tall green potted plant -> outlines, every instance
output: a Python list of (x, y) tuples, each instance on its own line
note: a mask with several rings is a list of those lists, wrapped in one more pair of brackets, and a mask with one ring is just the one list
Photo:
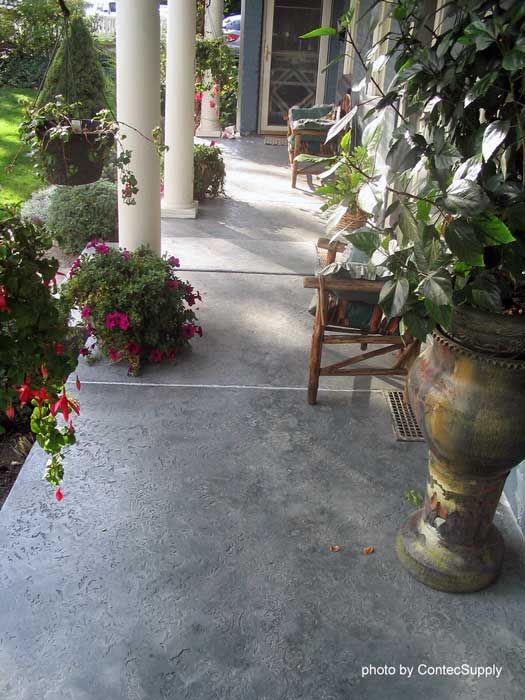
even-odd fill
[[(508, 472), (525, 457), (525, 22), (525, 6), (521, 0), (473, 1), (445, 4), (445, 16), (437, 24), (435, 12), (425, 15), (422, 5), (411, 0), (388, 2), (393, 21), (392, 30), (375, 48), (388, 46), (387, 59), (395, 64), (395, 77), (385, 91), (375, 82), (376, 103), (368, 115), (380, 120), (387, 110), (396, 111), (397, 123), (386, 158), (386, 170), (369, 179), (368, 186), (384, 192), (384, 215), (348, 237), (355, 245), (370, 253), (381, 251), (393, 278), (384, 285), (380, 300), (386, 316), (399, 316), (414, 335), (424, 341), (431, 332), (434, 339), (413, 366), (409, 379), (409, 397), (430, 447), (429, 474), (424, 506), (403, 525), (396, 540), (399, 559), (414, 576), (431, 587), (449, 591), (475, 591), (488, 585), (498, 576), (503, 556), (503, 540), (492, 521)], [(354, 37), (348, 33), (348, 42), (356, 50)], [(342, 20), (349, 29), (350, 12)], [(367, 61), (357, 49), (357, 60)], [(336, 31), (323, 27), (321, 34)]]

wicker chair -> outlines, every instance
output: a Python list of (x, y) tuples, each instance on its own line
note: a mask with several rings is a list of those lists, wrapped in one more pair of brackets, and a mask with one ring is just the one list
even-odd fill
[(309, 108), (291, 107), (288, 114), (288, 150), (291, 169), (291, 186), (295, 189), (298, 174), (303, 173), (307, 174), (319, 167), (306, 164), (299, 170), (299, 162), (296, 158), (302, 154), (321, 156), (332, 156), (337, 154), (338, 145), (336, 141), (325, 144), (325, 140), (329, 130), (334, 125), (335, 109), (333, 104), (320, 105)]

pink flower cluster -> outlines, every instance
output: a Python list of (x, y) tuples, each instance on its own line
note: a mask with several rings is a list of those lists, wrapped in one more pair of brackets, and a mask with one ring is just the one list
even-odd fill
[(104, 324), (107, 329), (112, 329), (117, 327), (124, 331), (127, 331), (130, 325), (129, 318), (126, 313), (123, 313), (118, 311), (114, 311), (107, 314), (106, 315)]
[(185, 292), (185, 299), (189, 306), (193, 306), (197, 300), (202, 301), (202, 298), (199, 292), (194, 293), (194, 288), (190, 285), (186, 285)]
[(173, 256), (168, 259), (168, 261), (169, 265), (173, 267), (180, 267), (180, 259)]
[(185, 323), (182, 327), (182, 334), (184, 338), (189, 339), (193, 338), (196, 334), (202, 337), (202, 329), (200, 326), (196, 327), (191, 323)]
[(174, 279), (169, 279), (167, 283), (167, 286), (170, 288), (177, 289), (180, 287), (180, 283), (178, 280)]
[(89, 242), (86, 247), (89, 248), (94, 248), (96, 253), (103, 254), (107, 254), (110, 250), (109, 246), (102, 241), (98, 242), (100, 241), (96, 238), (92, 238)]
[(81, 259), (79, 256), (73, 263), (70, 270), (69, 274), (69, 278), (75, 277), (74, 276), (76, 272), (80, 267), (81, 263)]
[(86, 305), (86, 306), (83, 307), (80, 314), (83, 319), (87, 318), (91, 315), (91, 311), (90, 307)]

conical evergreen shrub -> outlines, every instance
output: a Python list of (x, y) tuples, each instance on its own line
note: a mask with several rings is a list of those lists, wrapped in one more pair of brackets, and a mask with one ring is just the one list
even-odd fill
[(60, 94), (69, 102), (81, 102), (81, 108), (75, 116), (78, 118), (89, 119), (106, 106), (104, 94), (104, 75), (91, 34), (85, 22), (81, 16), (76, 15), (69, 21), (60, 45), (49, 68), (43, 88), (37, 102), (38, 107), (54, 100), (56, 95)]

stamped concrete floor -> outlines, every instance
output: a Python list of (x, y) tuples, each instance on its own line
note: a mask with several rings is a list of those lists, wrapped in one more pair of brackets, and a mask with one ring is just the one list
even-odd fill
[[(148, 367), (138, 381), (126, 378), (124, 366), (79, 367), (83, 383), (77, 445), (68, 453), (64, 500), (58, 506), (41, 476), (45, 459), (34, 448), (0, 515), (0, 700), (327, 700), (404, 698), (521, 700), (525, 678), (525, 562), (523, 542), (507, 508), (500, 506), (497, 519), (508, 545), (502, 577), (488, 591), (466, 597), (430, 591), (413, 580), (398, 564), (393, 549), (395, 532), (410, 510), (402, 497), (405, 487), (423, 488), (425, 469), (425, 446), (394, 441), (381, 382), (330, 380), (316, 408), (306, 405), (304, 387), (310, 320), (304, 310), (309, 297), (296, 273), (313, 264), (311, 242), (320, 233), (312, 199), (303, 192), (290, 195), (306, 210), (293, 235), (304, 248), (286, 248), (287, 225), (283, 225), (283, 240), (265, 235), (269, 219), (285, 222), (290, 205), (267, 185), (273, 205), (254, 192), (252, 223), (239, 213), (235, 238), (215, 228), (215, 206), (228, 218), (227, 203), (206, 203), (195, 231), (189, 222), (165, 223), (165, 248), (178, 253), (188, 269), (234, 269), (224, 240), (247, 252), (243, 265), (252, 272), (280, 273), (190, 272), (186, 275), (207, 294), (200, 312), (206, 334), (175, 367)], [(416, 668), (462, 665), (503, 667), (500, 678), (420, 676)], [(230, 169), (243, 148), (268, 160), (286, 188), (287, 174), (279, 147), (228, 143)], [(368, 665), (395, 667), (394, 676), (370, 676), (362, 672)], [(400, 676), (399, 665), (415, 668), (412, 678)], [(360, 551), (371, 544), (376, 552), (366, 558)], [(332, 543), (343, 546), (340, 552), (330, 553)]]

